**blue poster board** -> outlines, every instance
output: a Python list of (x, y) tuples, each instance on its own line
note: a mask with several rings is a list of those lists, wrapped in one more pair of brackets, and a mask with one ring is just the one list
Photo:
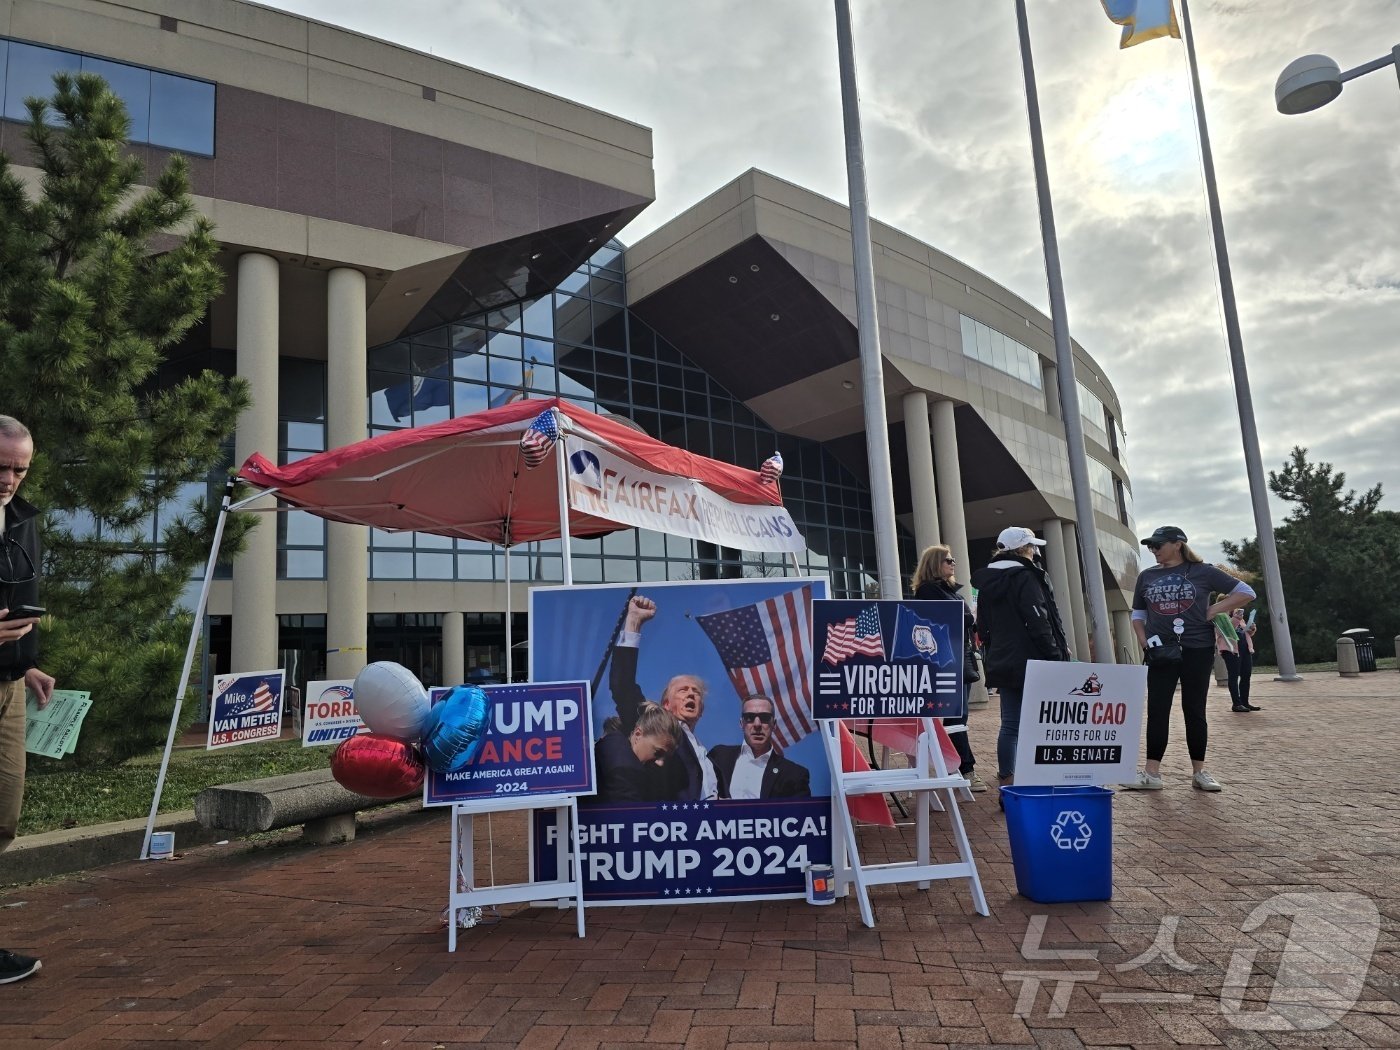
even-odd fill
[[(804, 894), (806, 865), (832, 862), (831, 776), (810, 709), (811, 607), (826, 591), (825, 580), (797, 578), (532, 588), (530, 594), (531, 678), (591, 678), (598, 794), (578, 802), (584, 899), (591, 903), (668, 903), (679, 900), (736, 900)], [(532, 843), (533, 878), (555, 878), (557, 828), (553, 815), (535, 814)], [(653, 704), (677, 724), (678, 736), (664, 739), (641, 721), (661, 717)], [(700, 684), (700, 699), (688, 700), (687, 685)]]
[(833, 599), (813, 602), (812, 691), (816, 718), (880, 718), (965, 717), (963, 680), (965, 604), (961, 601), (867, 600)]
[[(437, 806), (537, 796), (591, 795), (595, 791), (591, 710), (588, 682), (576, 681), (483, 686), (492, 707), (488, 730), (480, 750), (471, 763), (457, 773), (428, 772), (425, 782), (424, 806)], [(430, 690), (430, 700), (435, 704), (452, 691), (446, 687)]]

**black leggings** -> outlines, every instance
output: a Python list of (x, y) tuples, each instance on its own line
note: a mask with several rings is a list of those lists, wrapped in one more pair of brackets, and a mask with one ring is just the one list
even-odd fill
[(1204, 761), (1207, 747), (1206, 699), (1214, 667), (1216, 648), (1183, 648), (1183, 659), (1178, 663), (1148, 665), (1147, 755), (1147, 760), (1160, 761), (1166, 750), (1171, 712), (1178, 683), (1181, 687), (1183, 713), (1189, 754), (1193, 761)]

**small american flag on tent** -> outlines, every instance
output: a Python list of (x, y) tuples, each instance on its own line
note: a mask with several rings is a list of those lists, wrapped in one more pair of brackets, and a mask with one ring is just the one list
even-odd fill
[(776, 712), (774, 734), (778, 747), (789, 748), (814, 731), (809, 675), (811, 660), (810, 637), (812, 590), (810, 584), (752, 605), (695, 617), (714, 645), (740, 698), (760, 693), (773, 701)]
[(520, 440), (520, 449), (527, 468), (532, 470), (543, 462), (558, 439), (559, 433), (553, 411), (548, 409), (535, 418)]
[(759, 472), (762, 481), (766, 483), (776, 483), (782, 474), (784, 465), (781, 454), (777, 451), (762, 464)]
[(826, 645), (823, 654), (823, 662), (835, 665), (856, 653), (881, 659), (885, 657), (878, 606), (869, 606), (856, 616), (828, 626)]
[(255, 689), (252, 698), (252, 704), (248, 712), (259, 714), (274, 712), (277, 697), (265, 680), (260, 682)]

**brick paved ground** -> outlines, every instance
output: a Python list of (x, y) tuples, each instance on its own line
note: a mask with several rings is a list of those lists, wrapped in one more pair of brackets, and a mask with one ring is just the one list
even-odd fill
[[(1168, 790), (1116, 798), (1115, 898), (1104, 904), (1042, 906), (1016, 896), (1003, 822), (988, 794), (965, 808), (993, 915), (977, 918), (962, 887), (877, 889), (877, 930), (864, 929), (852, 900), (822, 910), (794, 901), (591, 910), (587, 941), (575, 939), (572, 913), (523, 909), (465, 933), (457, 955), (448, 955), (439, 922), (446, 889), (447, 818), (431, 813), (364, 835), (348, 847), (204, 847), (169, 863), (130, 863), (0, 896), (0, 943), (43, 955), (43, 973), (0, 990), (3, 1047), (155, 1047), (183, 1041), (209, 1048), (522, 1046), (544, 1050), (644, 1043), (653, 1048), (806, 1046), (870, 1048), (1009, 1045), (1057, 1050), (1085, 1046), (1400, 1047), (1400, 885), (1400, 797), (1394, 784), (1400, 743), (1400, 674), (1257, 688), (1264, 712), (1232, 716), (1219, 690), (1212, 693), (1212, 768), (1229, 787), (1220, 796), (1191, 791), (1178, 727), (1167, 759)], [(1358, 1005), (1319, 1032), (1260, 1031), (1291, 920), (1280, 915), (1241, 931), (1254, 907), (1279, 893), (1349, 890), (1376, 902), (1384, 921)], [(1086, 971), (1093, 979), (1071, 985), (1066, 1011), (1054, 1010), (1048, 982), (1019, 1018), (1017, 970)], [(1190, 973), (1161, 963), (1116, 970), (1147, 949), (1167, 917), (1179, 916), (1174, 944)], [(1240, 1015), (1223, 1013), (1219, 997), (1232, 954), (1256, 951)], [(1091, 953), (1071, 962), (1028, 962), (1019, 954), (1028, 925), (1045, 915), (1041, 946)], [(986, 709), (973, 714), (973, 742), (990, 771), (995, 716)], [(508, 875), (522, 864), (506, 821), (497, 821), (497, 871)], [(1325, 982), (1345, 991), (1348, 955)], [(892, 833), (868, 830), (872, 853)]]

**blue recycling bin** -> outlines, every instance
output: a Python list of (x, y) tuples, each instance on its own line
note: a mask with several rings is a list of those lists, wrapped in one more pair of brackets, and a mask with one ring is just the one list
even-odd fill
[(1018, 894), (1041, 903), (1079, 902), (1109, 900), (1112, 895), (1112, 791), (1098, 786), (1055, 787), (1014, 785), (1001, 788)]

